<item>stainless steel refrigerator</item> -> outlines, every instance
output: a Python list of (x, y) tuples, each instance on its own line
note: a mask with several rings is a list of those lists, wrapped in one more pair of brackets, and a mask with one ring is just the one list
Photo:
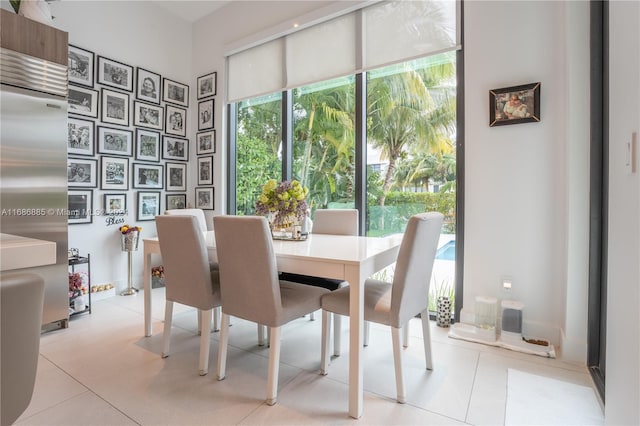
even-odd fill
[(56, 242), (56, 263), (52, 265), (21, 269), (41, 275), (45, 281), (45, 297), (42, 324), (67, 327), (69, 315), (68, 286), (67, 183), (67, 67), (3, 48), (0, 52), (0, 78), (1, 82), (0, 99), (0, 194), (0, 232), (8, 234)]

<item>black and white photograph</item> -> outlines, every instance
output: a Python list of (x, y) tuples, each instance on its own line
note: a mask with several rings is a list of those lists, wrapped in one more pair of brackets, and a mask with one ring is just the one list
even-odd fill
[(160, 210), (161, 192), (151, 192), (137, 191), (137, 220), (139, 221), (154, 220), (156, 216), (160, 214)]
[(168, 136), (163, 136), (163, 141), (162, 158), (165, 159), (185, 161), (188, 161), (189, 157), (188, 144), (188, 139), (177, 138)]
[(97, 187), (97, 159), (81, 158), (67, 158), (67, 171), (68, 187), (84, 187), (93, 188)]
[(142, 129), (136, 129), (136, 154), (135, 156), (136, 160), (158, 162), (160, 161), (160, 133), (154, 131)]
[(93, 78), (94, 74), (94, 61), (95, 56), (93, 52), (73, 45), (69, 44), (68, 49), (68, 82), (93, 88), (94, 84)]
[(197, 99), (202, 99), (211, 96), (215, 96), (216, 94), (217, 76), (217, 72), (213, 72), (209, 74), (207, 74), (197, 78)]
[(98, 55), (98, 61), (97, 66), (98, 70), (97, 75), (97, 83), (128, 91), (133, 93), (134, 69), (132, 66), (104, 57)]
[(141, 100), (159, 105), (161, 98), (160, 94), (161, 92), (161, 76), (158, 74), (147, 70), (143, 68), (137, 67), (137, 74), (136, 98)]
[(132, 177), (133, 181), (133, 188), (146, 189), (144, 188), (155, 189), (163, 189), (163, 173), (164, 169), (162, 165), (157, 165), (138, 163), (133, 163), (133, 173)]
[(215, 130), (199, 133), (196, 134), (196, 154), (199, 155), (211, 154), (216, 152), (215, 141)]
[(188, 107), (189, 97), (189, 86), (185, 84), (179, 83), (166, 78), (163, 78), (163, 101), (176, 104), (181, 106)]
[(68, 113), (86, 116), (94, 118), (98, 118), (98, 112), (99, 92), (95, 90), (78, 86), (68, 85)]
[(181, 209), (186, 209), (186, 194), (166, 194), (166, 210)]
[(195, 207), (205, 210), (214, 210), (214, 187), (195, 187)]
[(132, 131), (100, 126), (98, 126), (98, 147), (97, 152), (103, 154), (118, 155), (130, 157), (133, 153), (133, 136)]
[(94, 156), (94, 142), (95, 138), (94, 133), (94, 121), (79, 119), (72, 117), (68, 117), (67, 121), (68, 127), (68, 154), (75, 155), (81, 155)]
[(77, 224), (81, 224), (92, 223), (93, 213), (93, 190), (68, 190), (68, 225)]
[(119, 92), (104, 88), (102, 88), (102, 94), (101, 121), (105, 123), (125, 126), (129, 126), (129, 95), (124, 93)]
[(198, 103), (198, 131), (204, 130), (211, 129), (214, 127), (214, 99), (210, 99)]
[(129, 160), (126, 158), (122, 158), (105, 156), (101, 156), (101, 189), (106, 190), (128, 190), (129, 188), (128, 182), (129, 168)]
[(134, 126), (138, 126), (158, 130), (163, 130), (164, 121), (164, 109), (163, 107), (136, 101), (134, 101)]
[(104, 201), (103, 209), (106, 215), (124, 215), (128, 214), (126, 205), (127, 193), (114, 193), (112, 194), (104, 194)]
[(170, 105), (166, 105), (166, 116), (165, 133), (172, 135), (186, 137), (186, 129), (187, 125), (186, 120), (187, 114), (187, 110), (182, 108), (176, 107)]
[(166, 191), (186, 191), (187, 165), (183, 163), (176, 163), (166, 162)]
[(197, 185), (213, 185), (213, 156), (206, 156), (204, 157), (199, 157), (197, 163), (198, 167), (197, 171), (198, 175)]

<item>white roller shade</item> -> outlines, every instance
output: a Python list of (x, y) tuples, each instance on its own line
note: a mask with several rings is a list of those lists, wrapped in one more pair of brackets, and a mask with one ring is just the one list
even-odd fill
[(363, 9), (364, 41), (364, 50), (363, 65), (364, 69), (371, 69), (398, 62), (455, 49), (457, 45), (457, 1), (446, 0), (442, 1), (428, 0), (430, 1), (401, 1), (385, 2)]
[(356, 68), (356, 43), (355, 15), (352, 13), (314, 26), (292, 34), (286, 37), (286, 56), (287, 88), (292, 88), (345, 75), (355, 74)]
[(283, 74), (284, 52), (284, 39), (280, 38), (233, 55), (228, 58), (228, 100), (232, 102), (282, 90), (284, 82)]

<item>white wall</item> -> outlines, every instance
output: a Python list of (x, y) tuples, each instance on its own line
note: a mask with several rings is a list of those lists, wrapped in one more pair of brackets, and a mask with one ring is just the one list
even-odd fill
[[(100, 1), (66, 1), (51, 3), (54, 26), (69, 33), (69, 43), (90, 50), (99, 55), (136, 67), (141, 67), (176, 81), (186, 83), (193, 88), (195, 80), (191, 69), (192, 53), (191, 24), (179, 19), (149, 2), (138, 1), (124, 2)], [(95, 216), (91, 224), (70, 225), (69, 230), (69, 247), (78, 248), (82, 254), (91, 252), (92, 258), (91, 268), (93, 284), (115, 283), (118, 291), (127, 285), (127, 268), (126, 255), (120, 250), (120, 237), (117, 230), (118, 225), (106, 226), (105, 216)], [(142, 237), (156, 235), (154, 221), (136, 221), (136, 190), (129, 189), (127, 197), (127, 210), (126, 223), (143, 226)], [(134, 285), (141, 288), (143, 270), (142, 243), (134, 258)], [(123, 191), (103, 191), (98, 188), (93, 190), (94, 208), (103, 208), (103, 193), (117, 193)], [(188, 200), (193, 202), (194, 174), (188, 178)], [(188, 135), (192, 141), (194, 136), (192, 121)], [(163, 191), (161, 202), (164, 211), (165, 196)], [(192, 145), (190, 153), (195, 159), (195, 150)], [(194, 102), (193, 95), (189, 107), (193, 109)], [(190, 173), (195, 173), (195, 166), (190, 166)], [(132, 107), (135, 94), (130, 93)], [(135, 159), (130, 157), (130, 170)], [(132, 125), (127, 129), (134, 130)]]
[[(626, 145), (631, 139), (632, 132), (640, 133), (640, 2), (610, 1), (610, 102), (609, 223), (607, 301), (606, 405), (605, 410), (606, 423), (610, 425), (639, 425), (640, 421), (640, 307), (640, 193), (639, 170), (632, 174), (625, 166), (627, 149)], [(636, 156), (636, 168), (640, 164)]]

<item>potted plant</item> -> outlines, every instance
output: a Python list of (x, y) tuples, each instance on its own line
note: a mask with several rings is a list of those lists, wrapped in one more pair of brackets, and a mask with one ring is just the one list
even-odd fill
[(16, 13), (32, 20), (49, 25), (53, 19), (48, 2), (44, 0), (10, 0), (10, 3)]

